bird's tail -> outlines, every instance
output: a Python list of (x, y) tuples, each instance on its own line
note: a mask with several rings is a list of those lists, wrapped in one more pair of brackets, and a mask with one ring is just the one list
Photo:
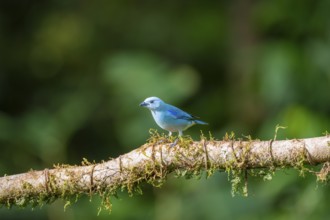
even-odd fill
[(200, 120), (194, 120), (195, 123), (198, 124), (204, 125), (208, 125), (208, 123)]

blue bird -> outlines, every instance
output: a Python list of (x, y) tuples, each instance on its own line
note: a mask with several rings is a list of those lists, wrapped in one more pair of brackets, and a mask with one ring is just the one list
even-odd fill
[(196, 124), (208, 125), (208, 123), (202, 121), (197, 119), (197, 117), (187, 113), (180, 109), (176, 107), (166, 103), (160, 99), (156, 97), (148, 97), (139, 105), (148, 108), (151, 112), (153, 117), (158, 126), (165, 130), (169, 131), (169, 136), (171, 136), (173, 132), (178, 132), (180, 137), (181, 135), (182, 137), (183, 131)]

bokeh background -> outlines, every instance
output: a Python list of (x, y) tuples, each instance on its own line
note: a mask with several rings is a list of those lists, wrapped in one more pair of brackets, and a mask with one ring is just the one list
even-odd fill
[[(98, 162), (127, 152), (143, 144), (149, 138), (149, 128), (157, 128), (149, 112), (137, 105), (147, 97), (156, 96), (208, 121), (210, 126), (195, 126), (184, 133), (198, 140), (202, 129), (206, 135), (210, 130), (215, 138), (221, 139), (226, 132), (234, 131), (237, 138), (248, 134), (255, 138), (269, 140), (274, 137), (275, 126), (279, 124), (288, 128), (279, 131), (278, 138), (305, 138), (319, 136), (330, 130), (330, 0), (313, 1), (303, 0), (254, 1), (250, 0), (222, 1), (131, 1), (123, 0), (101, 1), (55, 0), (46, 1), (12, 0), (1, 0), (0, 8), (0, 175), (12, 174), (52, 167), (56, 163), (80, 164), (83, 158)], [(111, 215), (103, 211), (97, 216), (100, 199), (94, 196), (91, 203), (88, 197), (83, 197), (64, 211), (65, 202), (61, 201), (35, 209), (0, 209), (0, 219), (135, 219), (155, 219), (159, 220), (196, 219), (328, 219), (329, 213), (330, 192), (327, 185), (317, 184), (313, 176), (299, 177), (297, 170), (278, 171), (271, 181), (254, 178), (249, 179), (249, 198), (231, 196), (230, 184), (225, 173), (217, 173), (207, 180), (190, 180), (170, 178), (162, 188), (143, 187), (144, 195), (130, 198), (126, 193), (120, 193), (120, 199), (113, 198), (113, 210)]]

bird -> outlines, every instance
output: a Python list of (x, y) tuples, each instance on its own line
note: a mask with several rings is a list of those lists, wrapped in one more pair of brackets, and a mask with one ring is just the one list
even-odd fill
[(196, 117), (172, 105), (166, 103), (158, 97), (147, 97), (139, 106), (145, 107), (150, 110), (154, 119), (158, 126), (165, 130), (169, 131), (169, 136), (171, 136), (173, 132), (178, 132), (179, 136), (183, 136), (183, 131), (196, 124), (206, 125), (209, 123), (200, 120)]

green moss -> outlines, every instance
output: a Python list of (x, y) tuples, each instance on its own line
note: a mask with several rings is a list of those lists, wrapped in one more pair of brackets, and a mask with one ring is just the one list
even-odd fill
[[(98, 211), (107, 210), (110, 214), (112, 207), (111, 198), (117, 198), (118, 190), (125, 191), (131, 196), (143, 194), (142, 184), (146, 183), (156, 187), (160, 187), (164, 184), (169, 173), (174, 172), (176, 177), (190, 179), (199, 179), (203, 177), (208, 178), (221, 169), (217, 165), (210, 162), (206, 146), (210, 143), (216, 144), (214, 138), (209, 132), (209, 139), (201, 132), (200, 140), (197, 147), (191, 147), (194, 142), (190, 136), (176, 137), (169, 137), (164, 134), (160, 134), (155, 130), (150, 130), (150, 137), (147, 144), (141, 148), (141, 152), (146, 156), (145, 149), (150, 146), (155, 147), (160, 144), (164, 144), (169, 150), (173, 150), (174, 158), (171, 165), (165, 167), (162, 163), (162, 160), (156, 160), (154, 156), (150, 156), (150, 160), (146, 160), (146, 165), (142, 168), (138, 167), (124, 168), (123, 172), (129, 177), (124, 180), (119, 180), (109, 186), (102, 186), (101, 188), (91, 189), (89, 196), (92, 197), (92, 193), (98, 194), (101, 198), (101, 204)], [(223, 140), (235, 144), (232, 148), (232, 156), (228, 158), (225, 164), (225, 171), (231, 184), (231, 192), (233, 196), (237, 195), (248, 196), (248, 176), (262, 178), (264, 181), (272, 179), (276, 170), (285, 166), (278, 163), (270, 168), (251, 169), (248, 164), (261, 163), (251, 153), (252, 140), (251, 136), (246, 136), (241, 139), (236, 139), (234, 132), (224, 134)], [(54, 169), (66, 169), (66, 175), (71, 176), (58, 190), (55, 176), (48, 174), (48, 182), (44, 192), (40, 194), (34, 193), (35, 190), (32, 185), (27, 182), (23, 184), (23, 192), (12, 192), (13, 198), (0, 202), (8, 207), (15, 205), (22, 207), (29, 205), (33, 207), (40, 206), (51, 203), (57, 199), (62, 199), (66, 202), (63, 209), (65, 209), (75, 202), (77, 202), (81, 195), (86, 195), (86, 192), (79, 192), (74, 178), (74, 174), (69, 170), (75, 166), (63, 165), (56, 165)], [(295, 160), (289, 165), (293, 167), (303, 176), (307, 173), (316, 173), (319, 182), (329, 182), (330, 163), (325, 163), (320, 172), (316, 172), (305, 166), (308, 162), (308, 151), (295, 152), (296, 155), (291, 155)], [(90, 162), (84, 157), (81, 165), (92, 165), (96, 162)], [(284, 127), (277, 126), (275, 132), (274, 139), (276, 138), (278, 129)], [(193, 158), (204, 158), (204, 160), (196, 160)], [(16, 199), (15, 195), (22, 195)], [(180, 166), (184, 160), (185, 164)]]
[(315, 172), (315, 173), (317, 177), (317, 181), (323, 183), (329, 183), (330, 166), (330, 162), (325, 162), (327, 163), (324, 163), (320, 171), (319, 172)]

